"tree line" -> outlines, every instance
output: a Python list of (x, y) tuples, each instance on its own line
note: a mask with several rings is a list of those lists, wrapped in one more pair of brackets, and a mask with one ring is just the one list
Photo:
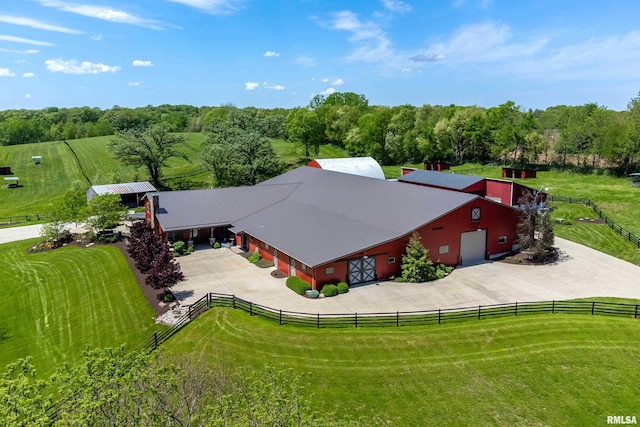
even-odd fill
[[(542, 110), (528, 110), (511, 101), (489, 108), (474, 106), (407, 105), (391, 106), (370, 105), (366, 97), (360, 94), (336, 92), (327, 96), (317, 94), (306, 107), (283, 109), (236, 108), (231, 105), (215, 107), (172, 106), (168, 105), (127, 108), (116, 106), (107, 110), (85, 107), (67, 109), (54, 107), (41, 110), (9, 110), (0, 112), (0, 144), (4, 145), (105, 135), (140, 134), (153, 126), (162, 125), (167, 132), (205, 132), (208, 146), (209, 158), (205, 163), (219, 183), (225, 181), (214, 164), (217, 157), (228, 152), (223, 146), (230, 138), (239, 143), (256, 146), (256, 138), (279, 138), (287, 140), (299, 147), (301, 157), (310, 158), (317, 155), (320, 145), (330, 144), (343, 148), (352, 156), (372, 156), (384, 166), (427, 161), (470, 162), (505, 162), (513, 164), (541, 163), (587, 167), (607, 166), (626, 174), (640, 164), (640, 96), (631, 99), (625, 111), (614, 111), (594, 103), (577, 106), (555, 106)], [(240, 154), (236, 143), (234, 157), (260, 154), (251, 148)], [(252, 171), (242, 171), (250, 176), (243, 181), (253, 182)]]
[(342, 426), (371, 425), (371, 422), (353, 419), (347, 414), (334, 415), (316, 407), (314, 398), (303, 390), (307, 375), (298, 375), (283, 366), (266, 366), (257, 369), (231, 368), (223, 362), (206, 363), (201, 357), (185, 356), (170, 358), (163, 353), (129, 352), (122, 347), (101, 349), (86, 348), (83, 354), (83, 361), (74, 367), (64, 363), (50, 378), (38, 378), (30, 358), (22, 359), (8, 365), (4, 373), (0, 373), (0, 423), (4, 426), (66, 426), (71, 425), (94, 426)]

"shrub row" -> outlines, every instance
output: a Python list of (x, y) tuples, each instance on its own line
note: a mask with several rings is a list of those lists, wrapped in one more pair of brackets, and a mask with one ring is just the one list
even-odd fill
[(286, 282), (286, 286), (295, 292), (300, 295), (304, 295), (306, 291), (311, 290), (311, 286), (307, 282), (301, 278), (296, 276), (292, 276), (287, 278)]

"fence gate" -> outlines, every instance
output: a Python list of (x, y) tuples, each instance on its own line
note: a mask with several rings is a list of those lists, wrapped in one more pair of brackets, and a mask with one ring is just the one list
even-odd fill
[(364, 257), (366, 258), (353, 259), (348, 261), (348, 270), (349, 284), (355, 284), (376, 280), (376, 268), (375, 257)]

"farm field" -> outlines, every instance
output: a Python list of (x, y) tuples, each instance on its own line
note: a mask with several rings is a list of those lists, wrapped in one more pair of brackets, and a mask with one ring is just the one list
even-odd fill
[[(68, 140), (68, 146), (60, 141), (9, 146), (0, 147), (0, 166), (11, 166), (12, 172), (20, 178), (21, 188), (13, 189), (0, 188), (0, 219), (12, 216), (37, 214), (43, 211), (44, 207), (64, 194), (69, 189), (72, 182), (79, 180), (89, 187), (89, 181), (93, 180), (98, 173), (107, 174), (115, 169), (123, 182), (148, 179), (146, 170), (123, 165), (112, 157), (107, 148), (111, 136)], [(211, 184), (211, 174), (204, 169), (200, 158), (204, 133), (182, 133), (186, 138), (186, 144), (180, 149), (185, 158), (171, 158), (164, 170), (164, 182), (175, 188), (208, 188)], [(272, 140), (273, 147), (288, 169), (302, 164), (292, 144), (283, 140)], [(320, 149), (319, 157), (346, 157), (347, 153), (342, 149), (324, 144)], [(34, 165), (30, 157), (34, 155), (41, 155), (43, 159), (42, 164)]]
[(115, 347), (126, 344), (130, 348), (140, 347), (159, 327), (151, 318), (156, 314), (144, 297), (126, 260), (118, 248), (111, 246), (96, 246), (89, 248), (69, 246), (46, 252), (27, 254), (27, 248), (37, 240), (0, 244), (0, 270), (4, 273), (0, 282), (0, 293), (6, 297), (0, 318), (0, 367), (21, 358), (31, 356), (39, 374), (45, 376), (52, 373), (57, 366), (64, 362), (74, 363), (80, 360), (82, 351), (87, 345), (98, 347)]
[(281, 325), (229, 309), (212, 309), (188, 325), (164, 345), (166, 356), (180, 358), (188, 354), (216, 363), (222, 362), (230, 366), (261, 366), (265, 364), (282, 364), (298, 373), (311, 373), (305, 393), (315, 395), (317, 405), (331, 412), (366, 418), (371, 424), (388, 425), (436, 425), (600, 425), (606, 423), (607, 414), (637, 414), (640, 351), (635, 338), (640, 331), (640, 323), (632, 319), (576, 315), (538, 315), (415, 327), (320, 329)]

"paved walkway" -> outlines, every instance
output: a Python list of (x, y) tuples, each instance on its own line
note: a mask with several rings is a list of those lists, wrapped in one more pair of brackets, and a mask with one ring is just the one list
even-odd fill
[(34, 225), (24, 226), (4, 228), (0, 229), (0, 244), (5, 243), (16, 241), (29, 239), (39, 237), (42, 226), (43, 225), (39, 224)]
[(414, 284), (387, 282), (354, 287), (347, 293), (336, 297), (313, 300), (298, 296), (285, 286), (285, 279), (275, 279), (269, 274), (273, 269), (262, 269), (248, 263), (246, 259), (228, 249), (200, 249), (188, 256), (178, 258), (187, 279), (173, 288), (182, 304), (190, 304), (208, 292), (233, 294), (244, 299), (276, 309), (313, 313), (368, 313), (427, 310), (442, 308), (453, 308), (504, 303), (583, 298), (602, 296), (640, 299), (640, 267), (564, 239), (556, 238), (556, 245), (561, 251), (560, 260), (553, 265), (539, 266), (516, 265), (498, 262), (490, 262), (457, 269), (445, 279), (425, 284)]

